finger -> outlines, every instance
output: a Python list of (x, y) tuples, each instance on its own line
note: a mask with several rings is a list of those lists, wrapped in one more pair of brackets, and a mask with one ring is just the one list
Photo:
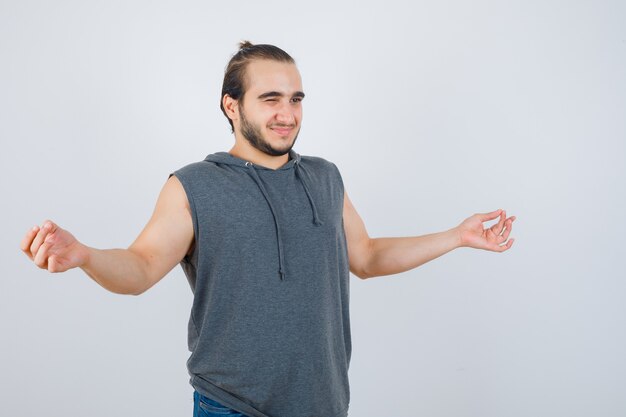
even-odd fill
[(36, 257), (38, 251), (48, 233), (48, 229), (46, 226), (42, 226), (39, 230), (31, 243), (30, 247), (29, 249), (33, 257)]
[(20, 243), (20, 248), (32, 261), (33, 257), (33, 256), (31, 252), (30, 251), (30, 247), (34, 238), (39, 230), (39, 226), (34, 226), (33, 228), (28, 231)]
[(482, 222), (486, 222), (487, 221), (492, 220), (498, 217), (502, 211), (502, 209), (498, 209), (498, 210), (488, 213), (478, 213), (476, 214)]
[(38, 249), (44, 241), (48, 234), (52, 233), (56, 226), (49, 220), (44, 222), (43, 226), (42, 226), (33, 240), (30, 247), (30, 251), (32, 256), (36, 257)]
[(515, 216), (512, 216), (505, 221), (505, 226), (504, 230), (506, 231), (506, 236), (504, 235), (504, 231), (501, 235), (502, 236), (508, 237), (509, 234), (512, 230), (512, 225), (514, 220), (516, 219)]
[(499, 223), (497, 223), (491, 227), (492, 232), (496, 234), (496, 235), (500, 235), (505, 225), (506, 213), (507, 212), (503, 210), (500, 214), (500, 218), (498, 222)]
[(50, 244), (46, 242), (44, 242), (39, 248), (34, 258), (34, 262), (38, 267), (43, 269), (47, 269), (48, 265), (48, 253), (50, 248)]
[(500, 238), (501, 242), (505, 242), (508, 238), (509, 235), (511, 231), (511, 222), (509, 221), (507, 221), (506, 226), (503, 233), (502, 234), (499, 238)]
[(511, 248), (515, 240), (516, 239), (512, 238), (506, 244), (499, 246), (497, 251), (499, 252), (503, 252)]

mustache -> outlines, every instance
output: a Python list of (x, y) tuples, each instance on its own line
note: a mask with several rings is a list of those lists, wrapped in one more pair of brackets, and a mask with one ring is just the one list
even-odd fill
[(279, 128), (295, 128), (296, 126), (296, 124), (290, 124), (277, 123), (269, 125), (270, 128), (278, 127)]

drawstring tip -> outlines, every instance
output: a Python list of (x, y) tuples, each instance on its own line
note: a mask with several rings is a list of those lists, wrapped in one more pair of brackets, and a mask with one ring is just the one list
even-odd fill
[(282, 271), (279, 271), (281, 282), (283, 279), (284, 281), (285, 275), (284, 271), (280, 270)]
[(323, 225), (323, 222), (317, 218), (314, 218), (314, 222), (313, 222), (316, 226), (320, 226)]

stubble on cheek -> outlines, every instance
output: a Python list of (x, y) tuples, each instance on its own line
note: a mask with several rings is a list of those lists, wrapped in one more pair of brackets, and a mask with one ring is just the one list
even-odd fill
[[(246, 118), (245, 113), (241, 110), (241, 133), (245, 140), (247, 140), (250, 145), (264, 153), (274, 156), (281, 156), (289, 152), (295, 144), (300, 129), (298, 128), (292, 141), (284, 147), (278, 148), (274, 148), (264, 135), (260, 128), (252, 123)], [(269, 126), (279, 126), (280, 124), (275, 123), (266, 125), (266, 129), (269, 135), (276, 133)], [(288, 140), (287, 137), (280, 137), (286, 140)], [(285, 126), (296, 126), (295, 125), (282, 125)]]

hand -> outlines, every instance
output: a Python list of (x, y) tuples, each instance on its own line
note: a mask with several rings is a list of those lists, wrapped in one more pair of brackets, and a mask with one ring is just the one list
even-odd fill
[(21, 249), (39, 268), (46, 269), (50, 272), (63, 272), (72, 268), (84, 265), (88, 257), (88, 248), (80, 243), (71, 233), (59, 227), (51, 221), (46, 221), (42, 227), (35, 226), (31, 230), (27, 232), (20, 245)]
[[(499, 252), (503, 252), (511, 248), (514, 239), (507, 240), (512, 229), (512, 224), (516, 217), (512, 216), (506, 219), (506, 211), (500, 209), (493, 212), (475, 214), (465, 220), (457, 227), (460, 237), (461, 246), (487, 250)], [(498, 223), (488, 228), (483, 228), (483, 223), (497, 218), (501, 217)]]

